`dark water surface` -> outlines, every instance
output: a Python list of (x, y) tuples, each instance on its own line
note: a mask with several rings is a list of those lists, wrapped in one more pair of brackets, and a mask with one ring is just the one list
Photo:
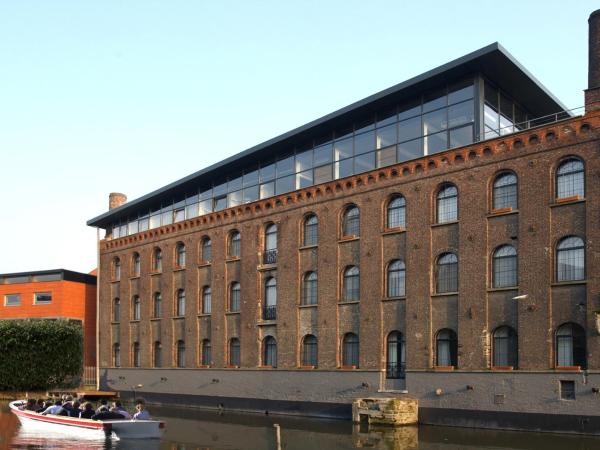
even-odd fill
[(227, 413), (221, 415), (215, 412), (168, 408), (151, 408), (151, 414), (167, 422), (166, 431), (162, 440), (129, 440), (100, 442), (80, 441), (28, 433), (20, 429), (18, 419), (9, 411), (6, 402), (0, 405), (0, 450), (11, 449), (89, 449), (234, 450), (277, 450), (274, 423), (281, 426), (281, 450), (302, 450), (306, 449), (341, 450), (360, 448), (387, 450), (413, 449), (428, 450), (488, 449), (583, 450), (600, 449), (600, 438), (580, 436), (509, 432), (426, 426), (393, 429), (389, 428), (364, 430), (348, 422)]

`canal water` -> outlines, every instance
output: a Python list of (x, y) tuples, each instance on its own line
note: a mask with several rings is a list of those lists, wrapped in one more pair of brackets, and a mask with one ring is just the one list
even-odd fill
[(153, 416), (167, 421), (166, 431), (162, 440), (129, 440), (98, 442), (82, 441), (35, 434), (21, 430), (17, 418), (9, 411), (6, 403), (0, 403), (0, 450), (17, 449), (120, 449), (143, 450), (277, 450), (274, 424), (280, 424), (282, 450), (341, 450), (363, 448), (382, 450), (444, 450), (481, 449), (584, 450), (600, 449), (600, 438), (571, 435), (557, 435), (538, 433), (526, 433), (426, 426), (393, 429), (389, 428), (364, 430), (345, 421), (316, 420), (285, 417), (224, 413), (168, 408), (151, 408)]

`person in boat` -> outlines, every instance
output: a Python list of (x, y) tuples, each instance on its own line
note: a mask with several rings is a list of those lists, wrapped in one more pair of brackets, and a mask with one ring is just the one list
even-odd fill
[(73, 409), (72, 398), (73, 397), (69, 395), (64, 397), (62, 405), (63, 409), (59, 411), (58, 415), (67, 416), (71, 416), (71, 413)]
[(102, 399), (101, 398), (100, 403), (99, 407), (96, 410), (97, 415), (99, 413), (100, 413), (102, 408), (106, 408), (107, 411), (109, 409), (108, 402), (106, 399)]
[(44, 410), (41, 414), (44, 415), (50, 414), (55, 415), (59, 415), (60, 411), (63, 410), (62, 404), (62, 400), (55, 400), (57, 401), (53, 404), (55, 405), (50, 406)]
[(136, 407), (136, 411), (137, 411), (133, 416), (133, 420), (151, 420), (151, 418), (149, 413), (145, 408), (145, 401), (141, 399), (140, 398), (137, 402)]
[(69, 416), (77, 418), (80, 417), (80, 412), (81, 414), (82, 410), (80, 407), (81, 405), (79, 401), (75, 400), (73, 402), (71, 410), (69, 412)]
[(114, 409), (119, 413), (124, 416), (125, 419), (130, 419), (132, 418), (129, 412), (124, 408), (123, 409), (122, 403), (118, 400), (113, 402), (111, 412), (113, 408)]
[(20, 411), (21, 410), (32, 411), (37, 412), (37, 404), (35, 399), (28, 399), (26, 403), (19, 406)]
[(93, 408), (93, 404), (89, 402), (85, 402), (83, 406), (83, 410), (80, 412), (79, 417), (85, 419), (90, 419), (96, 414)]
[(121, 414), (115, 408), (111, 408), (109, 411), (107, 407), (102, 406), (99, 413), (94, 414), (91, 418), (93, 420), (123, 420), (126, 418)]
[(44, 400), (41, 398), (37, 400), (36, 405), (36, 412), (40, 412), (44, 410)]

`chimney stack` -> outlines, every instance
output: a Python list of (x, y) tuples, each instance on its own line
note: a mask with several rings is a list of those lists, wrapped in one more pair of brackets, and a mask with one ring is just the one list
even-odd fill
[(109, 194), (109, 210), (111, 210), (118, 207), (122, 205), (127, 201), (127, 197), (126, 195), (121, 193), (114, 192)]
[(588, 20), (589, 28), (589, 40), (588, 49), (589, 53), (588, 60), (588, 87), (585, 91), (585, 111), (588, 112), (600, 110), (600, 9), (591, 13)]

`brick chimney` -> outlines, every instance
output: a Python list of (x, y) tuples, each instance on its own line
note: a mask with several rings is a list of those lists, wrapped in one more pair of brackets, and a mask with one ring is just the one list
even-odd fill
[(126, 195), (121, 193), (114, 192), (109, 194), (109, 210), (111, 210), (118, 207), (122, 205), (127, 201), (127, 197)]
[(588, 20), (589, 26), (589, 40), (588, 49), (589, 53), (588, 62), (588, 87), (585, 91), (585, 111), (588, 112), (600, 110), (600, 9), (591, 13)]

